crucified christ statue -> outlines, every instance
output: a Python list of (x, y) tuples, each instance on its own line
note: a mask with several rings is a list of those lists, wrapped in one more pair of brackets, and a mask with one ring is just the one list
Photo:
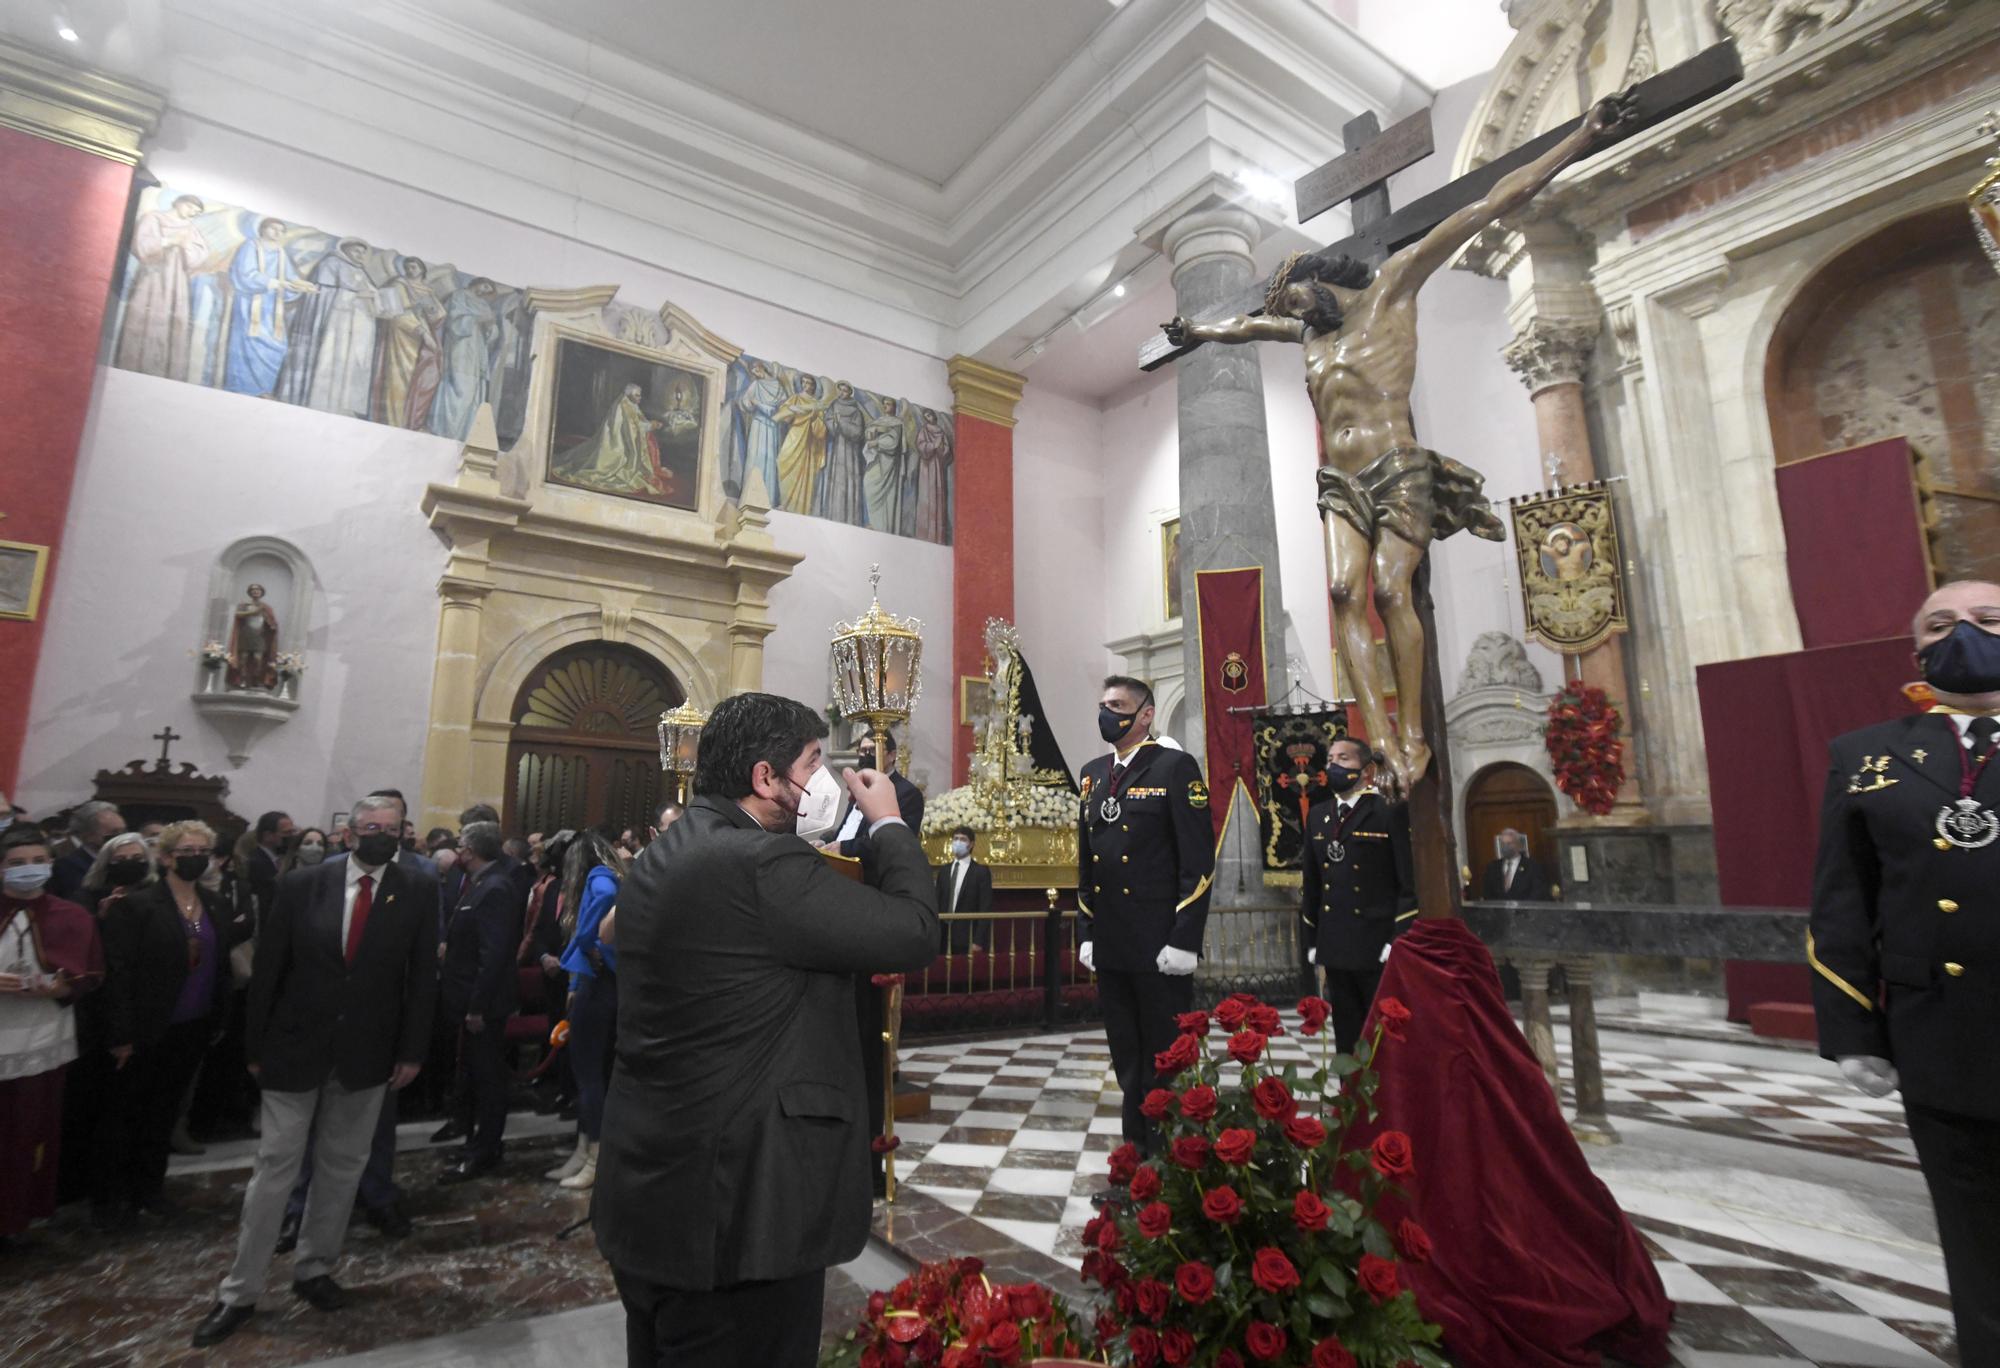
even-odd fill
[[(1417, 353), (1417, 294), (1424, 282), (1487, 225), (1518, 210), (1569, 164), (1591, 151), (1632, 116), (1629, 96), (1607, 98), (1547, 153), (1499, 179), (1485, 197), (1455, 212), (1375, 269), (1353, 257), (1317, 258), (1295, 253), (1270, 279), (1263, 311), (1205, 324), (1178, 317), (1163, 327), (1169, 343), (1279, 341), (1303, 344), (1308, 388), (1317, 414), (1321, 446), (1317, 501), (1327, 526), (1335, 633), (1368, 735), (1385, 754), (1397, 788), (1406, 795), (1432, 764), (1422, 716), (1425, 634), (1411, 585), (1431, 541), (1464, 530), (1498, 542), (1506, 533), (1482, 493), (1482, 475), (1417, 443), (1409, 404)], [(1396, 732), (1389, 727), (1366, 607), (1371, 570), (1375, 605), (1387, 628), (1387, 649), (1399, 701)]]

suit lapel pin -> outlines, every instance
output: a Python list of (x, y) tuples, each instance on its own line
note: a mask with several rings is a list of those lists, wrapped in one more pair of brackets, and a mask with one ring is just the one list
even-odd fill
[(1927, 750), (1920, 748), (1912, 751), (1913, 757), (1920, 766), (1927, 761)]

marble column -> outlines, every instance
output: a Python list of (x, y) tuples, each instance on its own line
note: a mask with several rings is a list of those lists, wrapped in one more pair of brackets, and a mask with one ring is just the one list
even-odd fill
[(0, 620), (0, 788), (11, 790), (27, 723), (42, 637), (65, 548), (64, 536), (78, 453), (97, 373), (100, 339), (118, 262), (135, 164), (164, 107), (160, 94), (0, 38), (0, 242), (0, 401), (8, 421), (7, 458), (0, 462), (0, 538), (45, 549), (40, 598), (32, 615)]
[(1523, 1012), (1523, 1032), (1531, 1051), (1542, 1068), (1553, 1091), (1560, 1097), (1559, 1063), (1555, 1045), (1549, 991), (1549, 981), (1553, 960), (1529, 957), (1513, 960), (1521, 985)]
[[(947, 682), (955, 715), (961, 698), (959, 678), (984, 674), (984, 624), (991, 617), (1014, 619), (1014, 530), (1013, 461), (1015, 411), (1025, 387), (1025, 377), (959, 355), (947, 362), (947, 375), (953, 391), (956, 422), (954, 455), (952, 676)], [(952, 783), (966, 783), (974, 739), (969, 719), (954, 715)]]
[(1563, 961), (1570, 1018), (1572, 1049), (1572, 1073), (1575, 1090), (1575, 1117), (1571, 1128), (1580, 1140), (1596, 1143), (1617, 1143), (1619, 1138), (1609, 1119), (1605, 1101), (1601, 1053), (1594, 1004), (1594, 964), (1589, 959), (1570, 959)]
[[(1583, 381), (1599, 330), (1596, 320), (1537, 317), (1503, 350), (1503, 357), (1529, 390), (1535, 413), (1546, 488), (1582, 483), (1602, 478), (1588, 424)], [(1576, 680), (1603, 689), (1620, 710), (1627, 768), (1614, 811), (1601, 819), (1584, 814), (1576, 820), (1588, 824), (1629, 825), (1646, 821), (1634, 760), (1637, 754), (1632, 735), (1634, 696), (1629, 686), (1622, 637), (1613, 636), (1580, 657), (1565, 657), (1566, 680)]]
[[(1198, 570), (1261, 566), (1264, 570), (1265, 661), (1268, 696), (1276, 699), (1287, 688), (1276, 524), (1261, 367), (1256, 346), (1210, 344), (1175, 361), (1178, 425), (1181, 588), (1187, 615), (1182, 644), (1186, 697), (1177, 740), (1206, 764), (1199, 632), (1195, 623)], [(1238, 208), (1218, 205), (1189, 212), (1166, 227), (1161, 244), (1171, 263), (1177, 312), (1191, 318), (1216, 309), (1254, 283), (1257, 273), (1250, 253), (1261, 231), (1254, 216)], [(1213, 884), (1213, 903), (1224, 906), (1266, 901), (1256, 811), (1244, 797), (1236, 796)], [(1234, 789), (1233, 775), (1206, 775), (1216, 798)], [(1296, 491), (1301, 506), (1310, 508), (1313, 490)]]

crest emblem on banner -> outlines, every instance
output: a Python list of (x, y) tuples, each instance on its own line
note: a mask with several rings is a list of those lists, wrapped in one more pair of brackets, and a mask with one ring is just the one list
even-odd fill
[(1614, 506), (1610, 489), (1603, 482), (1591, 482), (1512, 501), (1511, 509), (1527, 634), (1560, 653), (1583, 654), (1628, 627)]
[(1224, 658), (1219, 671), (1219, 686), (1227, 692), (1238, 693), (1245, 691), (1249, 686), (1249, 669), (1240, 652), (1230, 650)]

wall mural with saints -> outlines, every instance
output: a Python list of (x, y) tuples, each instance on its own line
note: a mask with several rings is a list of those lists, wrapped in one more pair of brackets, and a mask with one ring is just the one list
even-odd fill
[[(146, 187), (137, 198), (122, 281), (112, 365), (124, 369), (463, 441), (480, 404), (491, 403), (502, 448), (521, 436), (528, 401), (534, 318), (526, 290), (391, 249), (211, 199), (179, 186)], [(775, 508), (948, 545), (952, 541), (953, 423), (951, 415), (746, 355), (732, 364), (726, 387), (725, 493), (738, 499), (753, 471)], [(595, 349), (571, 357), (559, 347), (554, 429), (547, 477), (554, 483), (681, 508), (694, 508), (702, 453), (695, 418), (706, 400), (700, 376)]]

